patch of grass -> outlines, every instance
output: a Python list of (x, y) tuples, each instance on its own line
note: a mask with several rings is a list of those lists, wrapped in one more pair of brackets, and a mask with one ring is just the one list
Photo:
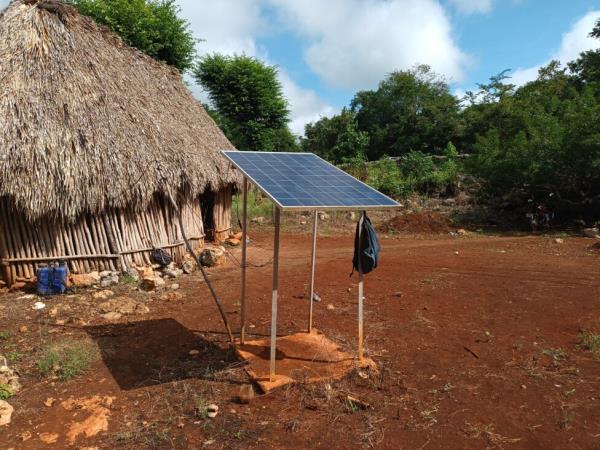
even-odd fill
[(562, 361), (567, 360), (568, 356), (567, 352), (560, 348), (555, 348), (557, 349), (545, 349), (543, 350), (543, 354), (550, 357), (555, 361)]
[(0, 400), (6, 400), (13, 396), (13, 393), (9, 386), (5, 384), (0, 384)]
[[(272, 201), (261, 193), (251, 188), (248, 193), (247, 206), (248, 221), (257, 217), (265, 217), (265, 222), (270, 223), (272, 218), (273, 205)], [(232, 224), (236, 224), (241, 220), (243, 212), (243, 198), (241, 193), (234, 195), (232, 203)]]
[(24, 354), (17, 351), (10, 351), (6, 353), (6, 357), (9, 362), (14, 362), (20, 359), (24, 356)]
[(194, 410), (197, 418), (202, 419), (206, 418), (208, 415), (208, 402), (202, 397), (198, 395), (194, 395)]
[(136, 284), (137, 282), (135, 278), (130, 274), (126, 272), (122, 274), (120, 278), (120, 282), (126, 284)]
[(85, 371), (98, 355), (96, 347), (89, 342), (81, 341), (66, 340), (51, 344), (45, 348), (41, 357), (37, 362), (37, 366), (40, 372), (44, 376), (55, 376), (62, 381), (67, 381), (77, 376)]
[(600, 333), (595, 333), (591, 331), (585, 330), (580, 335), (581, 342), (579, 345), (579, 347), (585, 350), (589, 351), (596, 357), (600, 357)]
[(8, 340), (10, 338), (11, 334), (9, 331), (0, 331), (0, 340)]

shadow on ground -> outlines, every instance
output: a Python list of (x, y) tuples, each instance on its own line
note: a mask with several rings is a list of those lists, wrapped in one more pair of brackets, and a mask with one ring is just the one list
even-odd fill
[[(127, 390), (156, 385), (193, 378), (211, 378), (214, 373), (225, 369), (239, 361), (232, 350), (222, 348), (189, 330), (176, 320), (169, 318), (153, 320), (85, 327), (85, 331), (97, 342), (104, 363), (121, 389)], [(189, 355), (190, 350), (199, 350), (199, 355)]]

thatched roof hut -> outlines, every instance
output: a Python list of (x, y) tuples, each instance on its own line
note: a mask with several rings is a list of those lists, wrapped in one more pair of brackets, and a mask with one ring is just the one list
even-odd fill
[[(85, 218), (88, 222), (104, 215), (146, 214), (156, 201), (156, 213), (167, 217), (165, 202), (160, 201), (161, 193), (170, 192), (187, 201), (198, 201), (202, 193), (213, 192), (208, 204), (224, 203), (216, 215), (227, 219), (231, 187), (239, 181), (239, 176), (219, 151), (233, 147), (186, 87), (177, 71), (126, 45), (114, 34), (56, 0), (15, 0), (0, 15), (0, 211), (0, 225), (4, 221), (4, 240), (0, 229), (0, 256), (4, 261), (29, 258), (33, 265), (35, 257), (70, 256), (65, 242), (53, 245), (53, 236), (47, 236), (47, 245), (27, 249), (31, 233), (27, 228), (50, 222), (69, 227)], [(153, 245), (165, 244), (156, 240), (160, 236), (142, 236), (142, 242), (154, 240)], [(109, 253), (113, 255), (127, 250), (113, 245)], [(179, 239), (179, 234), (165, 234), (162, 238), (169, 240)], [(10, 237), (14, 229), (21, 230), (22, 237)], [(73, 262), (81, 252), (72, 248)], [(126, 233), (121, 224), (113, 233)], [(18, 217), (19, 223), (12, 223), (8, 216)], [(221, 223), (214, 226), (223, 228), (229, 225)], [(89, 247), (84, 253), (95, 253)]]

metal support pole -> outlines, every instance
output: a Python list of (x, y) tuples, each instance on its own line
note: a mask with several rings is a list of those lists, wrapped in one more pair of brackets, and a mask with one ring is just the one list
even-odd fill
[(277, 318), (278, 284), (279, 251), (280, 243), (280, 209), (275, 207), (275, 224), (274, 247), (273, 272), (272, 303), (271, 337), (270, 358), (270, 381), (274, 381), (275, 379), (276, 346)]
[(242, 243), (241, 286), (241, 314), (240, 337), (240, 343), (244, 345), (245, 338), (246, 316), (246, 307), (245, 303), (246, 291), (246, 279), (247, 257), (247, 213), (248, 181), (246, 177), (244, 177), (243, 184), (243, 207), (242, 212)]
[(312, 334), (313, 312), (313, 303), (315, 280), (316, 251), (317, 236), (318, 216), (318, 212), (315, 210), (313, 220), (313, 233), (312, 252), (311, 273), (310, 288), (309, 307), (309, 311), (308, 332)]
[[(358, 259), (359, 282), (358, 289), (358, 359), (360, 363), (363, 359), (363, 324), (364, 302), (364, 277), (362, 272), (362, 268), (360, 264), (360, 256)], [(359, 248), (358, 248), (359, 256), (362, 250), (361, 245), (361, 237), (362, 227), (364, 216), (361, 216), (359, 221), (358, 244)]]

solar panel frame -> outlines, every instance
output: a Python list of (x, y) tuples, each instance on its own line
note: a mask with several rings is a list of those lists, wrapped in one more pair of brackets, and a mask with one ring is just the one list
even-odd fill
[[(260, 152), (229, 150), (222, 150), (223, 155), (253, 184), (269, 198), (270, 198), (279, 209), (289, 211), (340, 210), (357, 210), (394, 209), (402, 207), (396, 201), (369, 186), (365, 183), (353, 177), (317, 155), (305, 152)], [(366, 201), (362, 203), (356, 203), (352, 201), (352, 197), (348, 196), (348, 201), (346, 205), (335, 204), (311, 205), (301, 204), (290, 195), (290, 201), (285, 205), (278, 200), (277, 196), (281, 194), (281, 190), (276, 188), (277, 182), (283, 181), (271, 179), (266, 175), (258, 177), (253, 176), (239, 163), (229, 156), (234, 154), (239, 156), (240, 154), (275, 155), (309, 155), (324, 164), (330, 174), (338, 173), (340, 176), (337, 185), (328, 187), (338, 189), (338, 193), (344, 193), (344, 188), (352, 187), (348, 182), (350, 178), (353, 185), (359, 184), (365, 190), (356, 192), (363, 194), (370, 194), (374, 202), (368, 203), (369, 196), (362, 196)], [(294, 176), (305, 174), (303, 180), (314, 177), (307, 182), (316, 182), (326, 174), (316, 175), (309, 169), (296, 169), (299, 173)], [(380, 204), (375, 202), (375, 198), (383, 198), (390, 204)], [(293, 186), (287, 186), (286, 192), (293, 188)], [(285, 164), (277, 164), (283, 168), (286, 168)], [(320, 193), (323, 198), (327, 193)], [(290, 202), (298, 204), (290, 206)], [(288, 172), (292, 172), (291, 168)]]

